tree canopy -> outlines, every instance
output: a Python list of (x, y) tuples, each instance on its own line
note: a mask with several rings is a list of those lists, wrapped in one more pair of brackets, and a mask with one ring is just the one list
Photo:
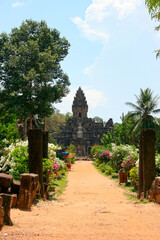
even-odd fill
[(158, 124), (158, 122), (154, 116), (151, 115), (154, 114), (155, 114), (160, 112), (160, 109), (156, 109), (157, 105), (158, 107), (158, 102), (159, 98), (156, 94), (156, 96), (153, 96), (153, 91), (152, 93), (151, 89), (148, 88), (144, 90), (140, 89), (140, 94), (139, 96), (135, 95), (137, 100), (137, 102), (136, 100), (137, 105), (130, 102), (125, 103), (131, 107), (135, 110), (129, 112), (128, 114), (128, 118), (133, 118), (133, 117), (137, 119), (135, 123), (134, 124), (132, 129), (134, 134), (138, 133), (138, 131), (142, 129), (153, 128), (155, 129)]
[(5, 33), (0, 34), (0, 85), (2, 90), (1, 95), (1, 100), (3, 99), (7, 107), (12, 109), (19, 114), (20, 118), (24, 119), (24, 118), (37, 114), (41, 117), (48, 116), (51, 114), (53, 109), (52, 104), (61, 100), (69, 92), (68, 87), (70, 84), (68, 76), (62, 70), (60, 62), (67, 56), (70, 45), (66, 39), (60, 37), (60, 33), (55, 29), (52, 29), (48, 27), (45, 21), (38, 22), (31, 20), (25, 20), (19, 28), (13, 28), (9, 34)]

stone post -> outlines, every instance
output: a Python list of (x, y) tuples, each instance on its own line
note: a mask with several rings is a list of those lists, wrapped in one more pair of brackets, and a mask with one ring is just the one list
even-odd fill
[(19, 192), (18, 207), (21, 209), (30, 209), (32, 203), (35, 198), (36, 194), (39, 189), (39, 179), (38, 174), (29, 174), (25, 173), (20, 175), (20, 188)]
[[(4, 208), (3, 208), (3, 199), (2, 196), (0, 197), (0, 228), (3, 226), (4, 223)], [(1, 230), (1, 229), (0, 229)]]
[(49, 135), (48, 131), (44, 131), (43, 134), (43, 158), (48, 158), (48, 143)]
[(1, 197), (3, 198), (3, 202), (2, 205), (3, 203), (4, 215), (4, 223), (10, 226), (11, 226), (13, 225), (10, 217), (10, 212), (12, 204), (12, 195), (6, 194), (2, 194), (4, 193), (0, 194), (0, 198)]
[(43, 148), (43, 134), (41, 129), (30, 129), (28, 132), (29, 150), (29, 171), (30, 173), (34, 173), (39, 175), (39, 182), (41, 186), (41, 191), (40, 189), (41, 197), (45, 196), (44, 195), (43, 184), (43, 166), (42, 162)]
[(143, 129), (141, 133), (140, 147), (139, 164), (139, 181), (138, 196), (140, 197), (143, 190), (144, 193), (144, 197), (146, 197), (147, 190), (148, 191), (151, 187), (152, 183), (155, 178), (156, 175), (155, 170), (155, 141), (156, 143), (155, 130), (153, 129)]
[[(48, 145), (49, 135), (48, 131), (43, 131), (43, 158), (48, 158)], [(43, 179), (44, 181), (44, 182), (48, 183), (49, 181), (49, 175), (47, 170), (44, 174), (45, 175)]]

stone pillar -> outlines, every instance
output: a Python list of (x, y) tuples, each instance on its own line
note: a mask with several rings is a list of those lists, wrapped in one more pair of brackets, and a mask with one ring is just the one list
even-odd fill
[(0, 228), (3, 226), (4, 222), (4, 214), (3, 203), (3, 199), (1, 195), (0, 200)]
[(30, 209), (32, 203), (35, 198), (36, 194), (39, 189), (39, 181), (38, 174), (31, 174), (23, 173), (25, 174), (21, 174), (20, 179), (20, 187), (18, 203), (18, 207), (22, 209)]
[(13, 225), (10, 217), (10, 212), (12, 204), (12, 195), (6, 194), (0, 194), (0, 198), (1, 197), (3, 198), (3, 202), (4, 216), (4, 223), (10, 226), (11, 226)]
[[(155, 141), (156, 143), (155, 130), (153, 129), (145, 129), (141, 132), (140, 151), (140, 157), (139, 162), (140, 160), (139, 171), (139, 181), (138, 196), (140, 197), (143, 188), (144, 196), (145, 198), (146, 196), (147, 191), (151, 188), (152, 183), (155, 178), (156, 173), (155, 172)], [(142, 180), (143, 177), (143, 182)]]
[[(43, 158), (48, 158), (48, 145), (49, 135), (48, 131), (44, 131), (43, 134)], [(43, 181), (44, 179), (44, 182), (48, 183), (49, 181), (49, 175), (47, 170), (44, 174)], [(44, 195), (46, 195), (45, 192), (46, 192), (44, 188)], [(45, 184), (44, 187), (45, 189)]]
[(49, 135), (48, 131), (44, 131), (43, 134), (43, 158), (48, 158), (48, 143)]
[(45, 196), (44, 195), (43, 184), (43, 166), (42, 162), (43, 150), (43, 134), (41, 129), (30, 129), (28, 132), (29, 150), (29, 172), (31, 173), (35, 173), (39, 175), (39, 182), (41, 186), (41, 191), (40, 189), (41, 197)]
[(139, 178), (138, 183), (138, 197), (140, 200), (141, 196), (141, 195), (143, 191), (143, 160), (144, 152), (143, 154), (144, 149), (143, 144), (143, 139), (142, 130), (140, 134), (140, 138), (139, 153), (139, 176), (138, 180)]

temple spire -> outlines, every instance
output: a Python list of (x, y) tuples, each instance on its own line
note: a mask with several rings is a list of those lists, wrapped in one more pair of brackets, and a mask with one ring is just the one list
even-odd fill
[(81, 119), (83, 118), (87, 118), (88, 107), (87, 103), (86, 98), (81, 88), (82, 87), (79, 87), (74, 98), (73, 104), (72, 106), (73, 118), (77, 118)]

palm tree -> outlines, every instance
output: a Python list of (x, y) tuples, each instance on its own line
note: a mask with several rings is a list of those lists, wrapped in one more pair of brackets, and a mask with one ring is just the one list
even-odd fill
[(137, 105), (130, 102), (127, 102), (125, 103), (135, 109), (133, 110), (135, 111), (130, 111), (128, 114), (128, 118), (136, 118), (136, 121), (131, 129), (132, 133), (136, 135), (140, 130), (149, 128), (156, 129), (159, 124), (156, 118), (151, 115), (151, 114), (155, 114), (160, 112), (160, 109), (156, 109), (156, 108), (158, 105), (158, 101), (160, 98), (160, 97), (156, 95), (157, 96), (153, 97), (153, 91), (150, 91), (152, 90), (148, 88), (144, 90), (140, 89), (140, 94), (139, 96), (135, 95), (137, 100)]
[(155, 117), (154, 117), (150, 114), (155, 114), (160, 112), (160, 109), (157, 109), (159, 97), (157, 95), (153, 98), (153, 92), (148, 88), (143, 91), (144, 90), (140, 89), (140, 95), (138, 96), (135, 95), (137, 99), (137, 105), (133, 104), (134, 103), (127, 102), (126, 104), (134, 108), (134, 111), (128, 113), (128, 118), (136, 117), (136, 121), (132, 128), (132, 132), (135, 136), (140, 130), (141, 132), (140, 136), (139, 159), (139, 170), (138, 193), (138, 197), (140, 198), (143, 191), (145, 198), (147, 193), (147, 192), (150, 188), (153, 180), (154, 180), (155, 176), (155, 143), (156, 139), (155, 134), (155, 129), (159, 126), (158, 122)]

